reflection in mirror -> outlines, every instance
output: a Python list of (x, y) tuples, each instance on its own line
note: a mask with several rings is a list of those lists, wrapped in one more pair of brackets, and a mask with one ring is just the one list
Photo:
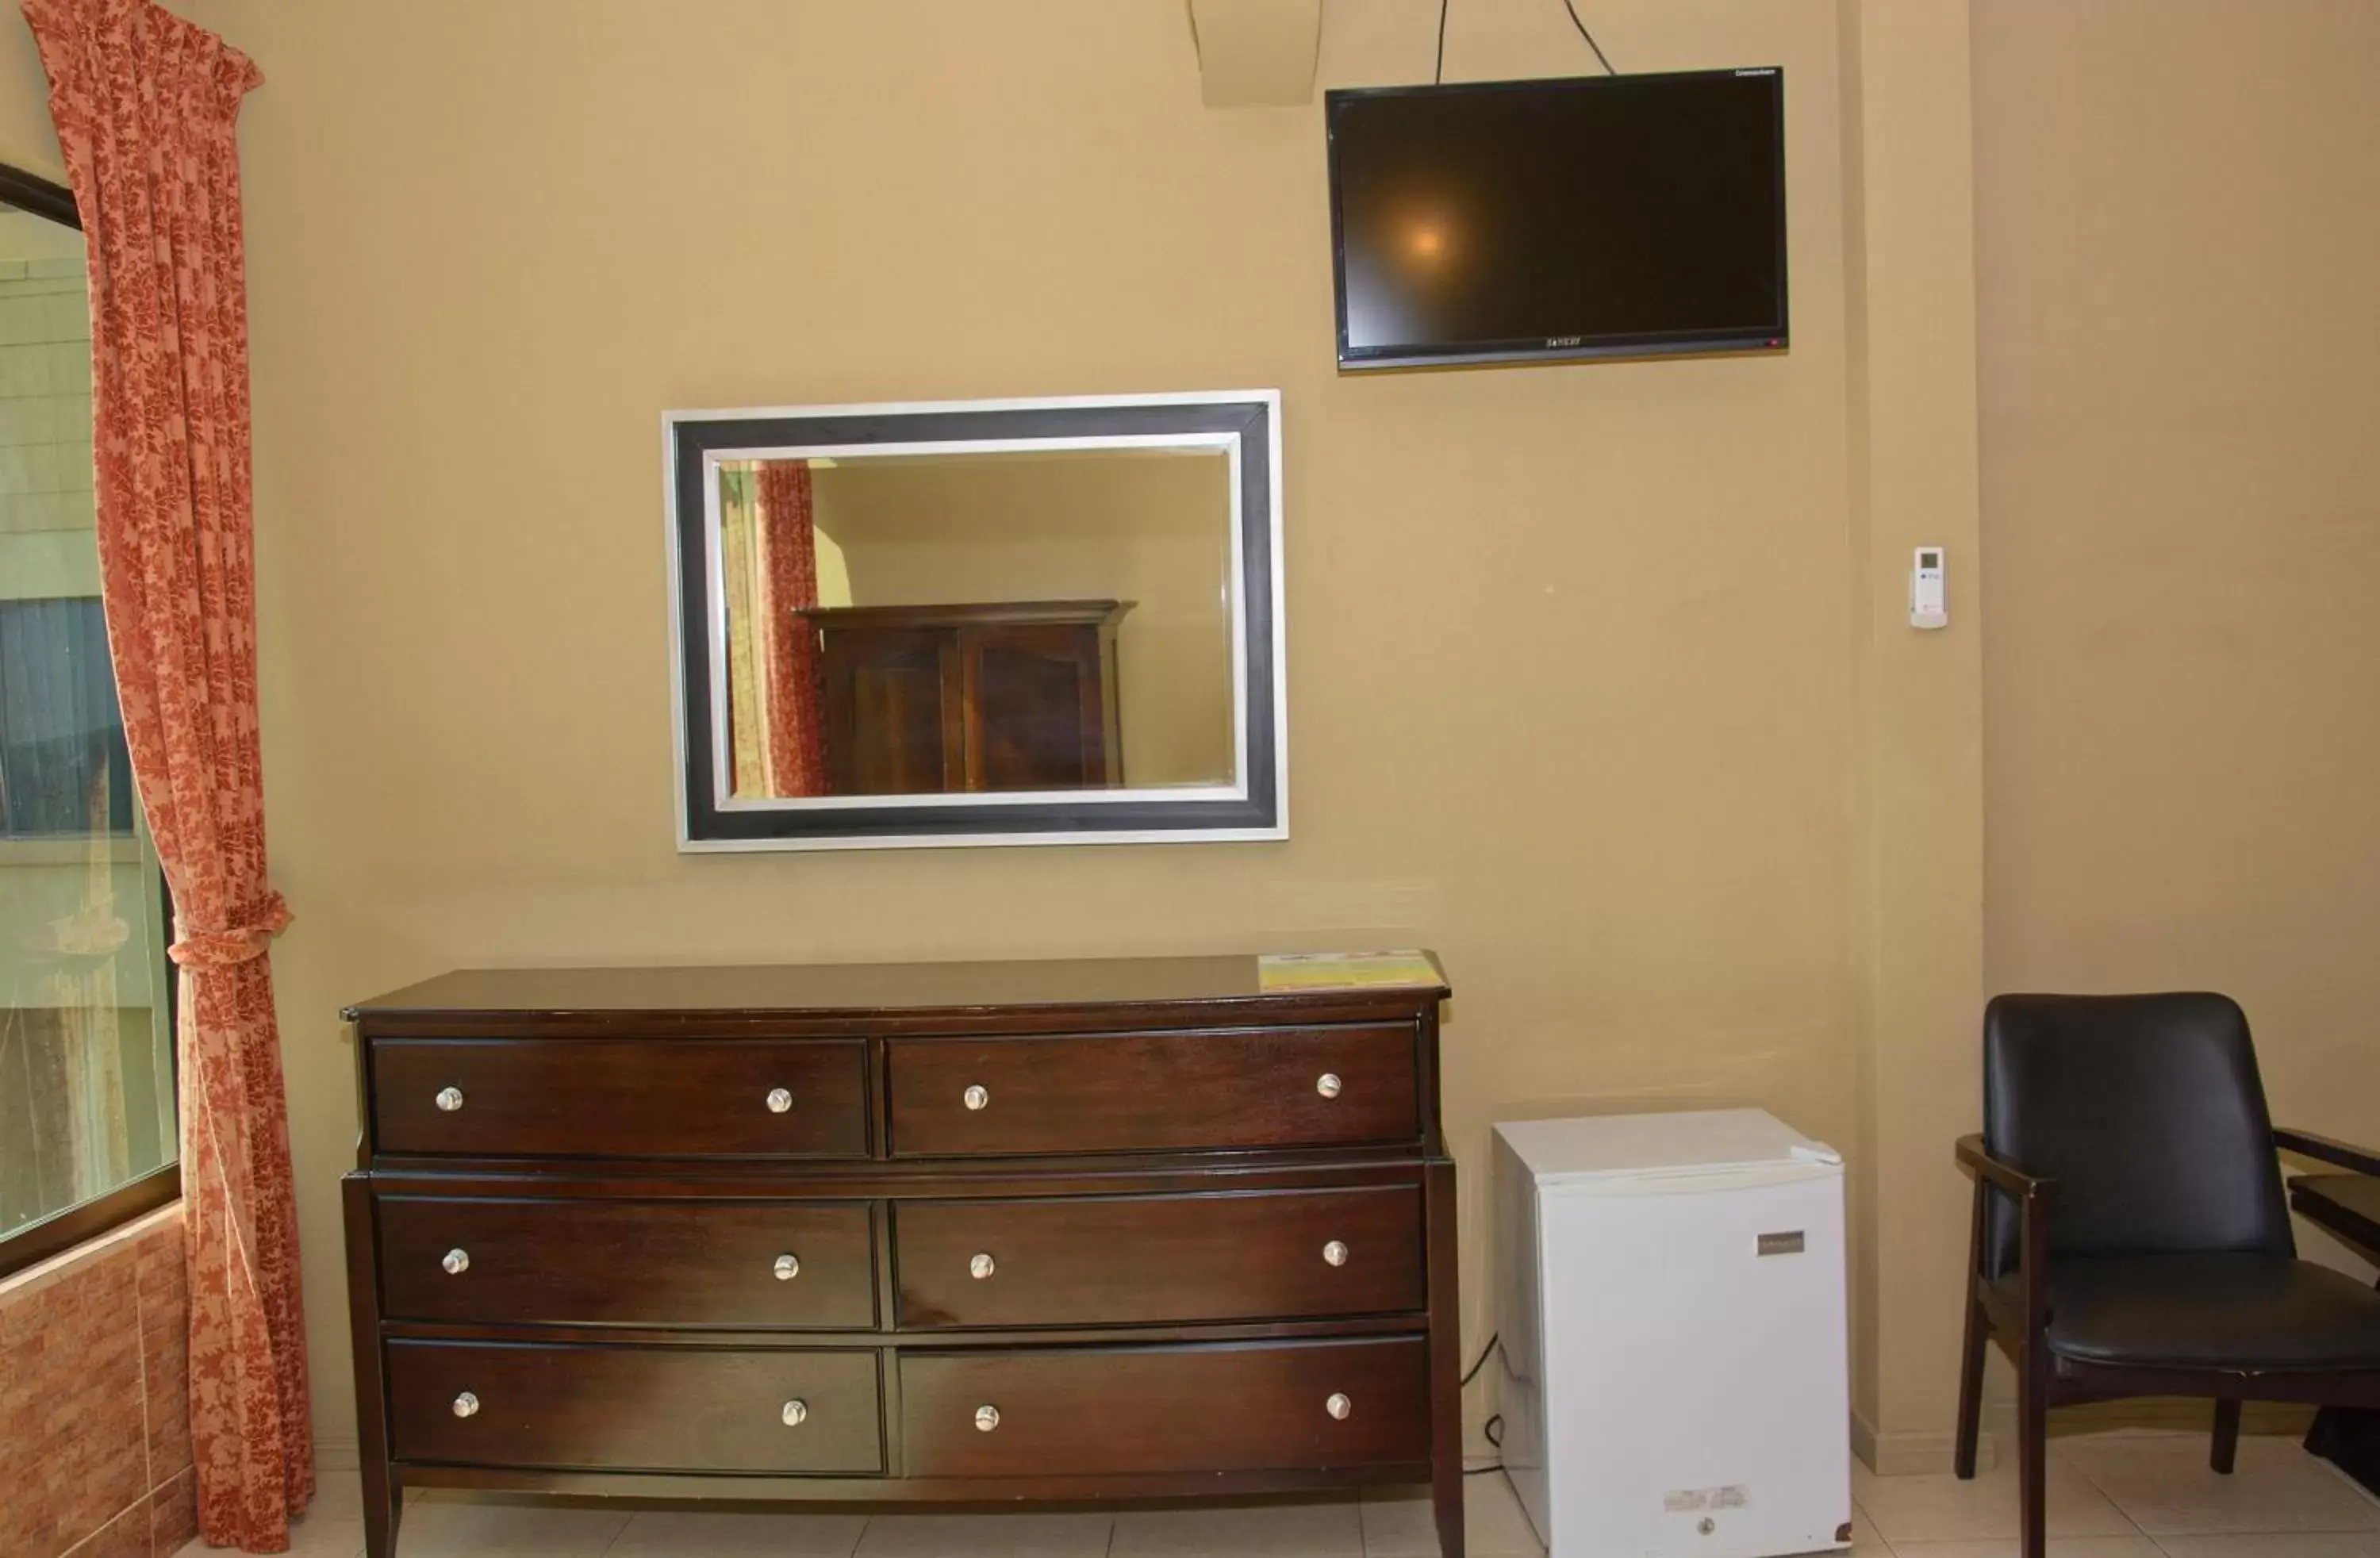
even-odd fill
[(1234, 473), (1231, 451), (1211, 442), (1172, 445), (722, 458), (711, 464), (711, 545), (724, 663), (721, 765), (732, 800), (1232, 785), (1237, 779)]

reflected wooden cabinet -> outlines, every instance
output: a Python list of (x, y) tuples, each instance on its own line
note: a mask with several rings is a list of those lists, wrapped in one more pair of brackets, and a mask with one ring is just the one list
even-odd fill
[(1111, 599), (904, 606), (817, 607), (798, 612), (818, 637), (822, 735), (829, 794), (880, 795), (1094, 788), (1123, 784), (1117, 688), (1116, 627), (1134, 603)]

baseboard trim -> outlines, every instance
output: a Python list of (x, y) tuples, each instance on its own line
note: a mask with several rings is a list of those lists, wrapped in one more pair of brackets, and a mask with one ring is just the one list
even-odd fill
[[(2191, 1431), (2212, 1433), (2212, 1402), (2180, 1398), (2142, 1398), (2085, 1404), (2056, 1409), (2050, 1414), (2049, 1431), (2053, 1439), (2062, 1434), (2133, 1430), (2164, 1432)], [(2248, 1402), (2241, 1408), (2241, 1431), (2250, 1434), (2302, 1436), (2311, 1426), (2315, 1408), (2293, 1404)], [(1984, 1421), (1993, 1430), (2013, 1435), (2015, 1420), (2014, 1402), (1986, 1402)]]
[[(1852, 1443), (1854, 1455), (1878, 1476), (1895, 1477), (1950, 1472), (1954, 1467), (1956, 1439), (1952, 1432), (1880, 1431), (1854, 1409), (1852, 1425)], [(1998, 1464), (1998, 1435), (1987, 1416), (1978, 1441), (1977, 1470), (1988, 1470)]]
[[(2051, 1438), (2081, 1433), (2212, 1431), (2212, 1403), (2181, 1399), (2152, 1398), (2081, 1405), (2053, 1410), (2048, 1422)], [(1852, 1453), (1879, 1477), (1943, 1473), (1953, 1469), (1956, 1440), (1952, 1432), (1880, 1431), (1855, 1409), (1851, 1425)], [(2249, 1402), (2242, 1406), (2242, 1433), (2301, 1437), (2311, 1425), (2314, 1408), (2291, 1404)], [(1977, 1469), (1989, 1470), (1998, 1464), (2000, 1444), (2015, 1442), (2015, 1407), (2012, 1400), (1985, 1403), (1978, 1442)]]
[(314, 1442), (314, 1459), (317, 1471), (358, 1471), (360, 1464), (358, 1442), (352, 1438), (317, 1438)]

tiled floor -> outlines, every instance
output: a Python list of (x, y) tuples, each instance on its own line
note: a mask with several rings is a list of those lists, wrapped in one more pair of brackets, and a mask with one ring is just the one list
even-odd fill
[[(971, 1515), (742, 1513), (634, 1510), (479, 1499), (431, 1491), (409, 1504), (402, 1526), (401, 1558), (1434, 1558), (1437, 1548), (1425, 1489), (1316, 1501), (1084, 1513)], [(2052, 1442), (2050, 1558), (2380, 1558), (2380, 1504), (2285, 1439), (2243, 1440), (2238, 1472), (2225, 1479), (2207, 1470), (2203, 1436), (2129, 1433), (2071, 1437)], [(2006, 1466), (1966, 1484), (1944, 1475), (1879, 1479), (1854, 1466), (1855, 1558), (2014, 1558), (2017, 1503), (2013, 1469)], [(1540, 1558), (1541, 1550), (1502, 1478), (1472, 1478), (1465, 1519), (1471, 1558)], [(292, 1552), (305, 1558), (358, 1558), (362, 1545), (360, 1505), (351, 1475), (335, 1475), (296, 1532)], [(179, 1558), (196, 1558), (212, 1551), (193, 1542)]]

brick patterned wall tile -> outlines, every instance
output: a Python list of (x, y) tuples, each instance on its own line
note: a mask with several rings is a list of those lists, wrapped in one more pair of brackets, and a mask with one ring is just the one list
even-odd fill
[(187, 1469), (154, 1491), (150, 1499), (150, 1551), (153, 1558), (169, 1558), (198, 1535), (194, 1469)]
[(147, 1416), (147, 1478), (152, 1486), (163, 1485), (192, 1463), (188, 1394), (187, 1278), (181, 1223), (176, 1219), (142, 1236), (134, 1247)]
[(138, 1508), (143, 1549), (147, 1540), (147, 1435), (134, 1250), (126, 1247), (0, 1304), (0, 1484), (10, 1495), (0, 1503), (0, 1553), (55, 1554), (97, 1535), (128, 1509)]
[(67, 1558), (152, 1558), (150, 1503), (145, 1497), (79, 1543), (65, 1551)]

